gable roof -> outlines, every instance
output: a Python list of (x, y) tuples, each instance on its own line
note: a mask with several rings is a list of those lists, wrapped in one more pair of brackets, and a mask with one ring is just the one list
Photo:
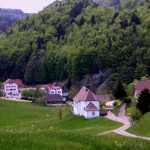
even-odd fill
[(137, 94), (140, 94), (142, 90), (147, 89), (149, 89), (150, 91), (150, 80), (146, 81), (140, 81), (135, 84), (135, 90)]
[(96, 95), (97, 99), (101, 101), (107, 101), (105, 102), (111, 101), (111, 100), (108, 94), (104, 94), (102, 95)]
[(63, 101), (63, 97), (61, 95), (57, 94), (52, 95), (50, 94), (46, 94), (45, 96), (45, 100), (48, 101)]
[(135, 88), (135, 89), (140, 90), (146, 88), (150, 89), (150, 80), (146, 81), (140, 81), (136, 83)]
[(98, 111), (99, 110), (91, 101), (85, 109), (87, 111)]
[(43, 90), (48, 91), (55, 89), (59, 89), (58, 88), (62, 90), (62, 88), (55, 83), (51, 84), (41, 84), (37, 86), (41, 89), (45, 89)]
[(82, 101), (98, 101), (98, 100), (94, 93), (89, 89), (84, 86), (83, 86), (77, 94), (73, 99), (75, 102)]
[(5, 85), (8, 83), (14, 83), (18, 85), (19, 86), (25, 86), (20, 79), (8, 79), (2, 84)]

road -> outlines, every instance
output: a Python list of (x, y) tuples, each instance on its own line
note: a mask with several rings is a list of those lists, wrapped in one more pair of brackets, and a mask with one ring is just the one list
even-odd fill
[(25, 102), (33, 102), (31, 101), (19, 99), (11, 98), (0, 97), (1, 99), (6, 100), (12, 101)]
[(123, 126), (117, 129), (108, 131), (98, 134), (98, 136), (110, 133), (113, 133), (111, 132), (115, 133), (125, 136), (130, 137), (142, 139), (146, 140), (150, 140), (150, 138), (146, 137), (138, 136), (127, 132), (126, 130), (131, 127), (130, 118), (125, 116), (124, 114), (123, 116), (123, 112), (125, 112), (125, 106), (123, 106), (121, 112), (122, 112), (119, 116), (115, 116), (112, 112), (108, 112), (108, 115), (105, 117), (111, 120), (116, 121), (124, 124), (123, 125)]

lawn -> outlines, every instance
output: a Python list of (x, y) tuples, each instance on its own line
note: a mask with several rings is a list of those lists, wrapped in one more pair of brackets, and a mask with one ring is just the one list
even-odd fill
[(150, 137), (150, 112), (148, 113), (147, 113), (138, 120), (132, 127), (128, 129), (128, 132), (130, 132), (137, 135), (148, 137)]
[(103, 136), (96, 136), (97, 133), (99, 133), (117, 128), (121, 126), (121, 124), (116, 122), (111, 121), (103, 117), (97, 118), (98, 119), (87, 120), (82, 117), (76, 117), (70, 113), (70, 107), (63, 107), (63, 116), (61, 121), (59, 118), (58, 113), (56, 107), (48, 107), (36, 106), (31, 103), (16, 102), (3, 100), (0, 100), (0, 112), (1, 116), (0, 127), (0, 148), (4, 150), (8, 150), (9, 149), (14, 150), (19, 149), (44, 149), (57, 150), (63, 149), (67, 150), (74, 149), (92, 149), (90, 150), (97, 149), (125, 149), (123, 150), (131, 149), (135, 149), (146, 150), (150, 149), (150, 142), (142, 140), (134, 139), (120, 136), (116, 134), (110, 134)]

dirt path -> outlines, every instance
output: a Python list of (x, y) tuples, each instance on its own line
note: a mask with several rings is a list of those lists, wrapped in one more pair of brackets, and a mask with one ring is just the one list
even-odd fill
[(12, 101), (25, 102), (33, 102), (31, 101), (19, 99), (11, 98), (0, 97), (1, 99), (6, 100)]
[(121, 116), (119, 117), (124, 116), (125, 116), (126, 112), (126, 107), (128, 106), (124, 103), (120, 108), (120, 110), (118, 116)]
[(106, 134), (113, 132), (124, 136), (130, 137), (143, 139), (148, 140), (150, 140), (150, 138), (146, 137), (139, 136), (126, 132), (126, 131), (130, 126), (131, 128), (131, 124), (128, 117), (124, 116), (117, 116), (119, 117), (115, 116), (112, 112), (109, 112), (107, 116), (105, 117), (111, 120), (119, 122), (125, 124), (123, 126), (117, 129), (108, 131), (98, 134), (98, 136)]

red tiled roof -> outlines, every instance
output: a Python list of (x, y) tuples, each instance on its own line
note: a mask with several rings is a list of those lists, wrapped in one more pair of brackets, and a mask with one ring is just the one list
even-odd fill
[(62, 89), (61, 87), (55, 84), (42, 84), (37, 86), (40, 88), (44, 88), (46, 90), (50, 91), (50, 90), (59, 88)]
[(98, 111), (99, 110), (91, 101), (85, 109), (87, 111)]
[(46, 94), (45, 96), (45, 100), (48, 101), (62, 101), (63, 103), (63, 97), (58, 94), (50, 95), (52, 94)]
[(149, 89), (150, 91), (150, 80), (146, 81), (140, 81), (136, 83), (135, 88), (135, 92), (138, 94), (140, 94), (142, 90), (147, 89)]
[(98, 100), (94, 93), (89, 89), (83, 86), (81, 89), (73, 99), (75, 102), (82, 101), (98, 101)]
[(25, 86), (20, 79), (8, 79), (2, 84), (5, 85), (8, 83), (14, 83), (18, 85), (19, 86), (23, 86), (24, 87)]
[(111, 101), (111, 100), (108, 94), (103, 94), (105, 95), (96, 95), (97, 99), (101, 101), (107, 101), (105, 102)]

